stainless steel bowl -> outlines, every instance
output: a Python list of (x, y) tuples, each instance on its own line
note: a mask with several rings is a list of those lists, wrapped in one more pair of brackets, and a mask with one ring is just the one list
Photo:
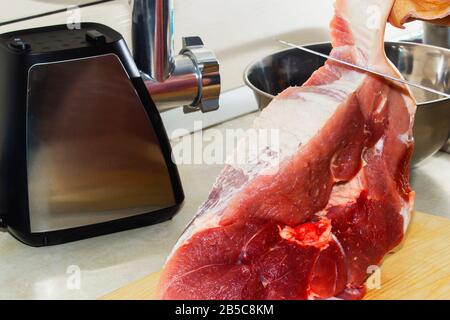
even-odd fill
[[(244, 79), (246, 83), (255, 93), (260, 109), (265, 108), (276, 95), (288, 87), (302, 85), (311, 75), (317, 69), (325, 63), (323, 58), (306, 53), (294, 48), (281, 51), (258, 60), (249, 65), (245, 72)], [(450, 50), (422, 44), (398, 42), (385, 42), (385, 49), (388, 57), (400, 71), (406, 79), (448, 93), (450, 92)], [(450, 135), (450, 100), (422, 90), (413, 88), (412, 92), (418, 102), (418, 106), (414, 128), (415, 146), (415, 151), (413, 155), (412, 164), (417, 165), (438, 151), (446, 142)], [(331, 50), (331, 43), (318, 43), (305, 46), (317, 51), (328, 54)]]

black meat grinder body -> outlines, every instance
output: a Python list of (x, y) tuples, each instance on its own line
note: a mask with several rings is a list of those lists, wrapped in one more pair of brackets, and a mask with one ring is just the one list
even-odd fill
[(13, 235), (24, 243), (34, 246), (52, 245), (161, 222), (170, 219), (176, 212), (184, 198), (176, 165), (172, 162), (170, 144), (160, 116), (151, 98), (122, 36), (110, 28), (100, 24), (85, 23), (78, 29), (69, 30), (65, 25), (23, 30), (0, 35), (0, 212), (2, 225)]

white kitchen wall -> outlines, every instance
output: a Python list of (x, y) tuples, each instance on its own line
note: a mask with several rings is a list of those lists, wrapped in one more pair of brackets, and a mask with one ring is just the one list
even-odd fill
[[(322, 41), (328, 40), (328, 25), (333, 13), (333, 0), (321, 0), (317, 1), (305, 0), (175, 0), (175, 39), (176, 51), (179, 51), (181, 36), (198, 35), (202, 37), (207, 46), (214, 50), (221, 62), (221, 69), (223, 85), (223, 92), (243, 85), (242, 74), (245, 67), (248, 63), (257, 58), (282, 48), (275, 40), (282, 39), (299, 43)], [(103, 23), (112, 27), (121, 32), (129, 43), (130, 37), (131, 12), (132, 0), (118, 0), (81, 9), (81, 21), (90, 21)], [(92, 2), (94, 0), (16, 0), (12, 1), (0, 0), (0, 23), (14, 19)], [(66, 23), (68, 12), (48, 16), (4, 26), (0, 26), (0, 33), (20, 29), (53, 24)], [(388, 38), (396, 37), (402, 34), (414, 31), (420, 28), (420, 24), (412, 23), (406, 30), (402, 30), (389, 27), (387, 33)]]

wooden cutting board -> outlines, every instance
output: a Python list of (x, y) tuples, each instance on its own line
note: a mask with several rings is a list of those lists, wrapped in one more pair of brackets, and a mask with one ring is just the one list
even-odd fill
[[(380, 275), (380, 289), (369, 289), (365, 299), (450, 299), (450, 220), (446, 218), (415, 212), (403, 244), (398, 248), (396, 252), (385, 257), (380, 270), (374, 273), (374, 277)], [(155, 291), (159, 278), (160, 272), (156, 272), (100, 298), (107, 300), (126, 300), (130, 299), (147, 300), (154, 299)], [(374, 288), (377, 284), (376, 279), (368, 280)]]

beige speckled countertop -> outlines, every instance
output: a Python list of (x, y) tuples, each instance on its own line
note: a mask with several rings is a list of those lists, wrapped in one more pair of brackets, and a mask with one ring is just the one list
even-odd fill
[[(161, 268), (167, 256), (178, 237), (195, 212), (197, 208), (206, 197), (221, 167), (220, 165), (180, 165), (179, 169), (186, 195), (186, 200), (183, 207), (173, 220), (157, 225), (52, 247), (38, 248), (29, 247), (12, 238), (8, 233), (0, 232), (0, 299), (94, 299)], [(417, 194), (416, 209), (423, 212), (442, 215), (450, 218), (450, 154), (439, 153), (413, 172), (412, 181)], [(215, 127), (222, 130), (229, 128), (248, 128), (257, 114), (253, 113), (225, 123)], [(78, 266), (81, 272), (80, 289), (68, 289), (67, 282), (71, 280), (67, 269), (73, 265)]]

